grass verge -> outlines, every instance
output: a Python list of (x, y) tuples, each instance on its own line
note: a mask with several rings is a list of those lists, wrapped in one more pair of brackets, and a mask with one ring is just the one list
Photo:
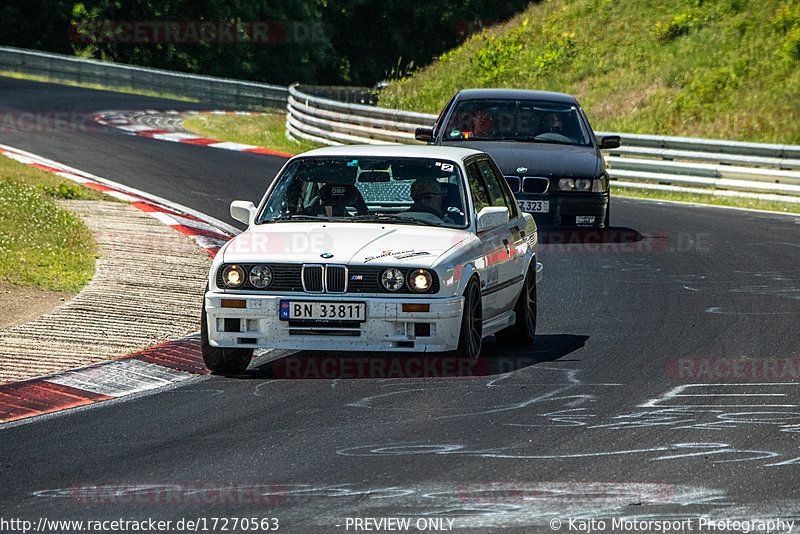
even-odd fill
[(285, 136), (285, 113), (266, 113), (261, 115), (221, 115), (207, 114), (194, 116), (184, 121), (184, 127), (201, 135), (226, 141), (254, 145), (289, 154), (295, 154), (323, 146), (306, 140), (292, 141)]
[(78, 185), (45, 171), (27, 166), (0, 155), (0, 280), (10, 284), (35, 287), (43, 290), (77, 292), (94, 276), (97, 247), (91, 232), (79, 217), (60, 207), (56, 199), (76, 199), (93, 200), (104, 198), (101, 193)]
[(80, 82), (69, 80), (38, 75), (33, 75), (9, 71), (0, 71), (0, 76), (42, 82), (92, 89), (159, 98), (183, 101), (188, 102), (199, 102), (199, 100), (173, 94), (153, 91), (136, 89), (129, 87), (108, 86), (100, 84)]

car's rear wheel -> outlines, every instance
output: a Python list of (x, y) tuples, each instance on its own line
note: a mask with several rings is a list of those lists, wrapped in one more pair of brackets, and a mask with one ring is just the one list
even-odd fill
[(252, 359), (253, 353), (253, 349), (225, 349), (211, 346), (208, 341), (208, 332), (205, 302), (203, 304), (201, 318), (201, 332), (200, 336), (201, 344), (201, 351), (205, 365), (213, 372), (223, 374), (231, 374), (242, 373), (249, 365)]
[(483, 320), (481, 296), (481, 291), (477, 278), (473, 277), (468, 283), (464, 293), (464, 309), (462, 315), (462, 320), (457, 353), (459, 356), (466, 357), (476, 360), (479, 358), (481, 353), (483, 333), (482, 328)]
[(524, 281), (522, 290), (518, 298), (514, 309), (516, 317), (514, 324), (497, 333), (495, 337), (498, 341), (506, 343), (528, 343), (532, 342), (535, 336), (537, 317), (536, 280), (536, 273), (535, 269), (536, 261), (532, 259)]

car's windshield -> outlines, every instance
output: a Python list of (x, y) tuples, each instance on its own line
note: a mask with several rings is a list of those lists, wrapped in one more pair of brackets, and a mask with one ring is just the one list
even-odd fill
[(463, 228), (468, 224), (463, 184), (459, 166), (452, 161), (425, 158), (377, 157), (305, 157), (291, 162), (281, 174), (257, 220), (258, 224), (283, 221), (313, 220), (410, 224)]
[(443, 131), (443, 141), (491, 140), (496, 141), (507, 140), (511, 141), (582, 145), (587, 146), (591, 144), (589, 134), (580, 118), (577, 106), (563, 103), (532, 100), (484, 99), (460, 101), (454, 108)]

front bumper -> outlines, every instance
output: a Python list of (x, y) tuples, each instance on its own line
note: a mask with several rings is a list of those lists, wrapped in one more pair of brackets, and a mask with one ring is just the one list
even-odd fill
[[(518, 200), (549, 200), (549, 213), (531, 213), (538, 226), (593, 226), (598, 227), (604, 223), (608, 207), (609, 197), (608, 193), (559, 193), (538, 195), (534, 194), (516, 193), (515, 195)], [(592, 222), (577, 222), (575, 217), (593, 217)]]
[[(263, 348), (303, 350), (392, 351), (438, 352), (456, 350), (458, 343), (464, 299), (460, 296), (443, 299), (425, 299), (366, 297), (355, 295), (309, 295), (287, 296), (219, 293), (210, 291), (205, 294), (205, 304), (209, 345), (223, 348)], [(354, 322), (294, 321), (280, 319), (279, 310), (281, 300), (301, 301), (362, 302), (366, 303), (366, 321), (358, 323)], [(402, 312), (402, 303), (429, 304), (429, 312)], [(230, 307), (232, 300), (246, 302), (245, 307)]]

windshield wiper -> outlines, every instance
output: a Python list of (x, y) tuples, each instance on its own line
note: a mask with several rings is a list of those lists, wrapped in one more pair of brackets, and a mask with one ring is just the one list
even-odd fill
[(259, 223), (265, 223), (270, 222), (290, 220), (302, 220), (311, 221), (328, 220), (328, 217), (317, 215), (292, 214), (290, 215), (282, 215), (277, 217), (266, 219), (262, 219)]
[(427, 226), (432, 225), (436, 226), (437, 225), (411, 217), (406, 217), (390, 214), (368, 214), (366, 215), (357, 215), (349, 218), (348, 220), (363, 222), (368, 222), (372, 221), (379, 222), (396, 222), (402, 224), (408, 224), (423, 225)]

